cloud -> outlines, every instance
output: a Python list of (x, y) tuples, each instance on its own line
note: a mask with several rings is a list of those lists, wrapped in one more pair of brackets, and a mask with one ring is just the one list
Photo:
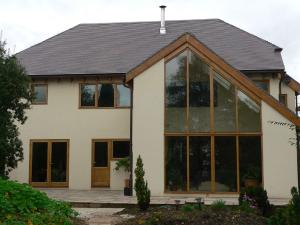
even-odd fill
[(0, 1), (0, 28), (3, 32), (3, 36), (8, 41), (8, 45), (12, 50), (16, 45), (16, 52), (42, 41), (54, 35), (80, 23), (112, 22), (127, 21), (147, 21), (160, 20), (160, 12), (158, 7), (161, 3), (167, 5), (166, 19), (190, 19), (219, 18), (236, 26), (271, 42), (283, 48), (284, 49), (282, 53), (287, 72), (300, 82), (300, 39), (298, 38), (300, 34), (299, 23), (300, 25), (300, 2), (296, 0), (267, 0), (263, 1), (259, 0), (246, 1), (236, 0), (205, 0), (201, 1), (197, 0), (167, 0), (163, 1), (153, 0), (128, 0), (124, 1), (118, 0), (10, 0), (10, 1)]

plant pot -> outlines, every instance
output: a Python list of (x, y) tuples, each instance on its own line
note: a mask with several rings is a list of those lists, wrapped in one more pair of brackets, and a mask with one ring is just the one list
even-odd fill
[(132, 189), (128, 187), (124, 187), (124, 196), (132, 196)]
[(245, 179), (244, 181), (245, 187), (258, 187), (259, 185), (259, 183), (257, 179)]
[(124, 180), (125, 186), (125, 188), (129, 188), (130, 186), (130, 179), (126, 179)]

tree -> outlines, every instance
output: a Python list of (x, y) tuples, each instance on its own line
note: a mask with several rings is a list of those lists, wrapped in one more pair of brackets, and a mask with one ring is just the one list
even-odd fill
[(140, 155), (139, 155), (137, 159), (135, 171), (135, 177), (136, 175), (135, 182), (135, 189), (137, 197), (138, 204), (141, 211), (142, 210), (143, 211), (148, 209), (150, 204), (150, 199), (151, 193), (148, 187), (147, 181), (145, 182), (144, 178), (145, 172), (143, 168), (143, 163), (141, 158)]
[(22, 142), (18, 137), (19, 133), (18, 128), (18, 124), (24, 124), (27, 118), (25, 115), (25, 109), (29, 109), (32, 98), (32, 94), (30, 90), (30, 78), (26, 75), (25, 70), (20, 64), (15, 56), (9, 55), (5, 48), (5, 43), (0, 41), (0, 177), (4, 177), (7, 178), (10, 171), (17, 167), (17, 162), (23, 160), (23, 153)]

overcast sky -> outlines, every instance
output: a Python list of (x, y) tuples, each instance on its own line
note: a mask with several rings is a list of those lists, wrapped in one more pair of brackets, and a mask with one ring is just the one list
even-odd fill
[(283, 48), (282, 54), (286, 68), (286, 72), (300, 82), (300, 0), (185, 0), (78, 0), (0, 0), (0, 30), (2, 30), (2, 37), (7, 43), (12, 52), (18, 52), (80, 23), (126, 22), (127, 21), (147, 21), (160, 20), (160, 9), (157, 7), (162, 4), (167, 5), (166, 14), (166, 20), (219, 18), (234, 25), (271, 42)]

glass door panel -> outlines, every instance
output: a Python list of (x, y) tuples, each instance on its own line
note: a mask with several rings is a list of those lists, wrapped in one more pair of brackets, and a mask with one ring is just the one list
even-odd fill
[(189, 139), (189, 177), (190, 191), (201, 192), (211, 192), (211, 138), (203, 136), (202, 137), (190, 136)]
[(67, 176), (67, 143), (65, 142), (54, 142), (52, 143), (51, 158), (51, 182), (66, 182)]
[(47, 182), (48, 162), (48, 143), (46, 142), (35, 142), (33, 143), (32, 144), (32, 174), (31, 181), (34, 182)]
[(107, 141), (95, 141), (93, 144), (93, 155), (92, 176), (92, 186), (107, 187), (109, 187), (110, 183), (110, 164), (109, 160), (110, 160), (111, 143)]
[(96, 142), (95, 145), (94, 162), (94, 167), (108, 167), (108, 143), (106, 142)]

